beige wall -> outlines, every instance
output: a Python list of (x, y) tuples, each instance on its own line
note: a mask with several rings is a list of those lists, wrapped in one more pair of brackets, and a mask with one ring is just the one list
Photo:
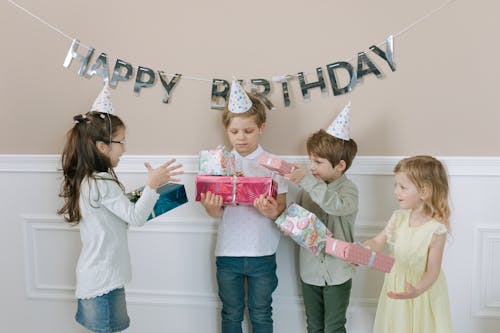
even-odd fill
[[(134, 65), (199, 77), (231, 79), (233, 75), (241, 79), (267, 78), (284, 73), (311, 72), (330, 63), (352, 59), (357, 52), (382, 41), (447, 1), (413, 1), (388, 0), (380, 1), (268, 1), (188, 1), (184, 0), (152, 1), (136, 1), (49, 1), (19, 0), (20, 4), (68, 34), (95, 48), (97, 53), (106, 52), (112, 65), (118, 57)], [(319, 89), (311, 90), (311, 103), (304, 103), (297, 80), (291, 81), (291, 108), (283, 108), (281, 86), (274, 84), (271, 99), (278, 109), (269, 113), (269, 122), (262, 143), (268, 150), (285, 155), (304, 154), (307, 135), (329, 124), (347, 101), (352, 100), (352, 137), (358, 141), (360, 155), (407, 155), (423, 153), (445, 156), (495, 156), (499, 153), (500, 133), (499, 98), (500, 80), (496, 58), (500, 47), (498, 41), (500, 3), (493, 1), (462, 1), (454, 3), (395, 39), (396, 72), (391, 72), (388, 66), (375, 55), (369, 54), (386, 77), (382, 80), (370, 75), (348, 95), (334, 96), (328, 81), (329, 96), (321, 96)], [(77, 76), (79, 65), (75, 60), (68, 70), (62, 65), (71, 42), (7, 2), (0, 3), (0, 34), (2, 45), (0, 56), (0, 113), (0, 154), (55, 154), (61, 151), (65, 132), (72, 124), (72, 115), (87, 111), (101, 87), (100, 77), (88, 79)], [(220, 111), (210, 109), (211, 83), (182, 79), (173, 92), (170, 104), (162, 104), (163, 90), (159, 82), (153, 87), (142, 91), (140, 97), (133, 96), (133, 81), (121, 82), (112, 93), (115, 108), (128, 126), (128, 152), (132, 154), (191, 155), (225, 141), (219, 121)]]

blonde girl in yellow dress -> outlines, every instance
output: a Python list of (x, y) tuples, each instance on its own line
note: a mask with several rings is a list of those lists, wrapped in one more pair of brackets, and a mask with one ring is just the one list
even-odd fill
[(386, 274), (379, 300), (373, 331), (375, 333), (447, 333), (452, 331), (448, 292), (444, 274), (441, 269), (442, 258), (449, 227), (450, 210), (448, 200), (448, 180), (446, 172), (441, 162), (431, 156), (414, 156), (402, 160), (395, 166), (395, 194), (401, 209), (394, 212), (384, 230), (372, 239), (368, 240), (363, 244), (379, 252), (387, 243), (396, 260), (391, 272)]

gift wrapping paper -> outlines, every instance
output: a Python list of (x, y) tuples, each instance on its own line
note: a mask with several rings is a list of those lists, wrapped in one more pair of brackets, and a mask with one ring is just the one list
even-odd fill
[(198, 174), (203, 175), (229, 176), (236, 173), (235, 158), (233, 154), (226, 150), (221, 146), (220, 146), (213, 150), (204, 150), (200, 151), (199, 156), (199, 170)]
[[(157, 191), (160, 195), (153, 209), (153, 211), (147, 219), (148, 221), (161, 215), (183, 204), (188, 202), (184, 185), (175, 183), (166, 183), (158, 188)], [(143, 187), (126, 194), (129, 200), (135, 203), (140, 197), (142, 193)]]
[(370, 249), (357, 244), (347, 242), (330, 237), (327, 239), (325, 251), (326, 253), (337, 257), (352, 264), (361, 265), (388, 273), (390, 272), (394, 263), (394, 258), (375, 251), (370, 250)]
[(205, 193), (209, 191), (222, 196), (224, 205), (253, 205), (254, 200), (262, 194), (276, 198), (277, 196), (277, 183), (270, 177), (255, 177), (233, 176), (216, 176), (198, 175), (196, 178), (196, 201), (200, 201), (200, 194)]
[(283, 175), (286, 174), (292, 173), (294, 169), (294, 165), (283, 160), (278, 158), (272, 157), (268, 155), (261, 155), (258, 160), (258, 164), (264, 167), (273, 171), (275, 171)]
[(275, 221), (279, 229), (286, 235), (290, 237), (299, 245), (310, 250), (313, 253), (317, 255), (324, 249), (327, 238), (332, 233), (327, 228), (316, 216), (316, 215), (297, 204), (291, 203), (287, 208)]

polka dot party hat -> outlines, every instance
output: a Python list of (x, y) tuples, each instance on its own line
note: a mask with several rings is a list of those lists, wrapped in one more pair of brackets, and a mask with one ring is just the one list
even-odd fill
[(331, 135), (338, 138), (345, 140), (350, 140), (350, 110), (351, 102), (349, 101), (347, 105), (343, 109), (336, 118), (330, 125), (327, 129), (326, 132)]
[(113, 108), (111, 99), (110, 90), (108, 83), (106, 82), (100, 93), (97, 97), (92, 106), (91, 111), (105, 112), (106, 113), (113, 114)]
[(241, 85), (237, 80), (233, 80), (231, 85), (230, 98), (229, 96), (228, 108), (230, 112), (235, 113), (243, 113), (247, 111), (252, 107), (252, 103), (250, 99)]

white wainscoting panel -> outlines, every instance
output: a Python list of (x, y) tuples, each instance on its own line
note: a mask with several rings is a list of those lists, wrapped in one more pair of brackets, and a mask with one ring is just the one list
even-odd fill
[[(0, 155), (0, 181), (2, 185), (0, 219), (0, 254), (2, 266), (0, 313), (1, 331), (26, 333), (53, 332), (84, 333), (84, 329), (74, 322), (75, 303), (74, 294), (75, 275), (74, 271), (80, 248), (79, 228), (65, 223), (55, 212), (62, 205), (58, 193), (60, 186), (59, 155)], [(134, 280), (126, 287), (129, 313), (132, 321), (128, 333), (152, 332), (213, 333), (220, 331), (219, 314), (220, 309), (215, 279), (214, 251), (218, 221), (207, 216), (200, 204), (194, 201), (194, 180), (198, 165), (197, 156), (124, 156), (116, 171), (128, 190), (142, 186), (146, 177), (143, 161), (157, 165), (172, 157), (183, 163), (185, 173), (181, 177), (190, 201), (140, 228), (130, 228), (129, 240)], [(482, 157), (442, 157), (450, 175), (452, 210), (452, 234), (446, 247), (443, 268), (447, 276), (455, 333), (497, 333), (500, 322), (500, 212), (497, 208), (500, 201), (500, 158)], [(358, 156), (348, 174), (360, 189), (360, 209), (355, 228), (355, 237), (361, 241), (378, 233), (397, 206), (393, 196), (392, 168), (401, 157), (380, 157)], [(289, 239), (283, 236), (277, 253), (279, 285), (273, 299), (275, 333), (304, 333), (305, 320), (298, 276), (298, 247)], [(383, 273), (359, 267), (354, 278), (347, 323), (349, 333), (363, 333), (371, 331), (383, 277)], [(303, 156), (281, 156), (290, 161), (305, 165), (308, 159)], [(291, 185), (288, 200), (293, 201), (298, 189)], [(244, 325), (244, 332), (250, 332), (248, 325)]]
[(500, 265), (497, 264), (500, 262), (500, 226), (491, 227), (485, 226), (478, 226), (476, 229), (476, 236), (475, 243), (476, 247), (475, 256), (475, 269), (474, 284), (477, 288), (474, 294), (475, 316), (486, 318), (500, 319), (500, 283)]

